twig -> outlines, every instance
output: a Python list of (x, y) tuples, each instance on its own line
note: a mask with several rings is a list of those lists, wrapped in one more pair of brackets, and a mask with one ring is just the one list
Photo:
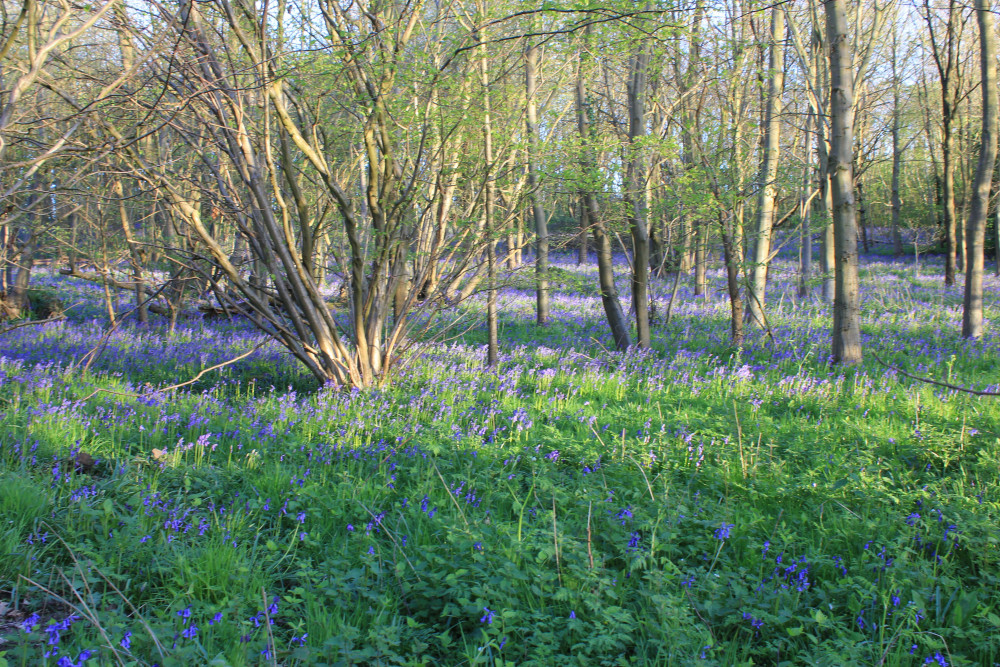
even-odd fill
[(594, 562), (591, 545), (592, 539), (591, 526), (592, 504), (592, 500), (588, 505), (587, 532), (587, 552), (589, 561), (590, 569), (594, 570)]
[(553, 494), (552, 501), (552, 517), (553, 533), (555, 554), (557, 569), (557, 575), (560, 587), (562, 587), (561, 566), (557, 528), (556, 507), (556, 502)]
[[(139, 611), (133, 604), (109, 578), (98, 568), (91, 569), (106, 582), (130, 608), (134, 616), (147, 632), (151, 638), (159, 654), (161, 660), (165, 659), (164, 648), (153, 630), (142, 617)], [(82, 569), (71, 547), (54, 529), (51, 525), (44, 522), (42, 525), (49, 529), (57, 540), (65, 547), (78, 571), (82, 574)], [(69, 604), (68, 601), (56, 595), (57, 598)], [(115, 653), (117, 658), (117, 652), (112, 645), (112, 649)]]
[(121, 392), (102, 388), (96, 389), (79, 401), (86, 401), (98, 394), (105, 393), (118, 396), (122, 396), (138, 398), (156, 394), (164, 393), (192, 384), (208, 373), (236, 362), (249, 356), (271, 340), (269, 339), (260, 342), (248, 351), (238, 356), (205, 369), (196, 374), (193, 378), (184, 382), (139, 394), (132, 392)]
[(678, 290), (681, 271), (678, 269), (675, 273), (670, 297), (667, 306), (664, 319), (664, 326), (669, 325), (672, 313), (673, 306)]
[(432, 458), (431, 463), (444, 487), (448, 496), (458, 510), (467, 530), (469, 528), (469, 524), (461, 507), (457, 502), (447, 485), (447, 484), (436, 465)]
[(64, 320), (66, 315), (57, 316), (41, 320), (30, 320), (22, 322), (0, 330), (0, 336), (1, 336), (17, 329), (24, 327), (36, 325), (42, 325), (48, 323)]
[(270, 661), (272, 667), (277, 667), (276, 656), (276, 649), (272, 630), (271, 626), (272, 622), (270, 618), (268, 600), (266, 590), (263, 586), (261, 589), (265, 619), (265, 627), (267, 631), (268, 650)]
[(419, 581), (423, 582), (423, 581), (418, 572), (406, 554), (405, 551), (396, 539), (393, 534), (377, 515), (375, 514), (366, 506), (362, 502), (357, 503), (372, 517), (379, 526), (385, 530), (390, 539), (403, 556), (407, 563), (411, 568)]
[(891, 365), (884, 361), (872, 350), (871, 353), (878, 363), (907, 377), (921, 382), (938, 386), (978, 396), (1000, 396), (1000, 392), (977, 390), (948, 383), (912, 374), (898, 367)]
[(643, 477), (646, 484), (652, 500), (655, 502), (655, 497), (649, 481), (642, 467), (631, 455), (627, 456), (628, 460), (632, 461), (639, 469)]

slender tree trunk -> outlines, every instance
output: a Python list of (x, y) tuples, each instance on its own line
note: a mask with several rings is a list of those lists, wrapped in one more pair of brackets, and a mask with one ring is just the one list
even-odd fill
[[(893, 96), (893, 111), (892, 130), (893, 158), (891, 182), (891, 232), (894, 256), (899, 257), (903, 255), (903, 247), (900, 226), (901, 203), (899, 187), (899, 182), (901, 167), (902, 151), (899, 134), (899, 102), (898, 85), (894, 75)], [(893, 66), (895, 69), (895, 62), (893, 58)]]
[(868, 227), (867, 204), (864, 192), (864, 183), (863, 179), (859, 178), (855, 186), (858, 210), (858, 222), (863, 252), (868, 253), (870, 250), (870, 243), (868, 233)]
[(25, 232), (25, 238), (18, 256), (16, 276), (13, 280), (10, 302), (23, 313), (28, 309), (29, 304), (28, 291), (35, 258), (36, 244), (33, 230), (29, 229)]
[(731, 326), (731, 342), (734, 347), (739, 347), (743, 345), (744, 337), (744, 323), (743, 304), (740, 292), (740, 279), (739, 270), (742, 256), (740, 240), (743, 230), (736, 217), (735, 212), (731, 214), (733, 222), (732, 230), (725, 220), (724, 214), (720, 211), (719, 220), (726, 266), (727, 288), (731, 310), (730, 322)]
[[(29, 305), (28, 291), (37, 248), (36, 230), (38, 226), (36, 207), (39, 200), (38, 196), (33, 193), (28, 196), (25, 213), (26, 223), (20, 226), (14, 236), (19, 249), (16, 262), (17, 270), (16, 277), (10, 278), (11, 290), (9, 302), (21, 313), (27, 312)], [(38, 188), (37, 182), (31, 187)]]
[(809, 112), (806, 118), (803, 146), (803, 177), (799, 208), (800, 227), (799, 232), (799, 276), (798, 295), (805, 297), (809, 292), (809, 283), (812, 271), (812, 238), (810, 226), (811, 210), (811, 204), (810, 191), (812, 183), (812, 177), (813, 165), (810, 148), (812, 144), (812, 129), (813, 113)]
[(996, 54), (994, 27), (989, 0), (976, 0), (976, 12), (980, 31), (980, 49), (982, 105), (982, 123), (980, 155), (976, 173), (975, 186), (966, 227), (967, 250), (962, 335), (967, 338), (980, 338), (983, 330), (983, 287), (985, 231), (991, 184), (997, 153), (998, 108), (997, 97)]
[(588, 241), (590, 230), (590, 224), (586, 206), (582, 197), (579, 200), (579, 237), (577, 249), (578, 250), (577, 261), (577, 265), (586, 264), (588, 260)]
[(599, 278), (602, 302), (617, 350), (625, 350), (631, 345), (628, 324), (620, 303), (614, 277), (612, 253), (612, 241), (600, 216), (596, 195), (592, 190), (597, 171), (593, 155), (592, 138), (591, 108), (584, 80), (584, 70), (586, 50), (581, 50), (576, 82), (576, 104), (578, 127), (581, 143), (581, 170), (584, 174), (585, 188), (582, 199), (586, 212), (586, 217), (593, 232), (597, 254)]
[(995, 235), (994, 244), (994, 275), (1000, 277), (1000, 201), (994, 205), (994, 213), (993, 217), (994, 221), (994, 231)]
[(139, 322), (144, 323), (148, 322), (148, 312), (146, 304), (146, 297), (142, 266), (141, 252), (138, 243), (135, 239), (124, 198), (124, 190), (121, 179), (115, 179), (113, 186), (114, 192), (119, 201), (118, 203), (119, 215), (126, 243), (129, 249), (132, 272), (138, 318)]
[[(821, 270), (823, 274), (823, 300), (833, 304), (835, 292), (835, 275), (836, 269), (834, 237), (833, 208), (832, 191), (833, 187), (829, 170), (829, 153), (823, 149), (820, 158), (823, 167), (821, 171), (821, 193), (824, 210), (825, 223), (823, 229), (821, 249)], [(827, 145), (825, 140), (821, 140), (823, 146)]]
[(645, 108), (646, 72), (649, 60), (649, 52), (643, 51), (632, 58), (633, 65), (628, 87), (629, 129), (631, 157), (627, 170), (629, 222), (633, 247), (632, 276), (632, 295), (637, 327), (637, 346), (648, 349), (651, 343), (648, 306), (649, 240), (646, 217), (647, 213), (645, 193), (645, 165), (642, 155), (642, 139), (645, 135)]
[[(903, 147), (900, 142), (900, 83), (897, 68), (898, 42), (898, 26), (893, 22), (890, 64), (891, 68), (893, 104), (891, 133), (893, 158), (891, 182), (891, 233), (894, 256), (901, 257), (904, 253), (900, 225), (901, 203), (899, 188)], [(895, 16), (899, 17), (897, 8)]]
[(855, 216), (854, 183), (852, 171), (853, 155), (854, 95), (853, 64), (848, 37), (846, 0), (824, 0), (829, 50), (831, 97), (830, 101), (831, 127), (830, 171), (831, 176), (836, 263), (835, 276), (836, 284), (833, 315), (832, 358), (835, 363), (850, 364), (859, 363), (862, 359), (860, 327), (860, 299), (858, 274), (857, 229)]
[(753, 241), (751, 261), (752, 265), (752, 276), (747, 294), (749, 319), (759, 327), (765, 327), (764, 307), (768, 265), (771, 252), (771, 240), (776, 192), (776, 180), (780, 143), (780, 116), (782, 108), (781, 96), (783, 88), (784, 49), (785, 29), (783, 8), (775, 7), (772, 11), (769, 57), (769, 81), (765, 112), (765, 132), (762, 150), (763, 154), (760, 172), (760, 191), (757, 226)]
[(549, 285), (548, 281), (549, 245), (547, 222), (538, 189), (537, 171), (536, 162), (539, 137), (536, 100), (537, 88), (538, 47), (532, 43), (525, 50), (526, 111), (528, 187), (536, 235), (536, 254), (535, 263), (536, 285), (536, 320), (539, 325), (547, 325), (549, 320)]
[(485, 44), (481, 32), (477, 31), (476, 38), (479, 43), (480, 57), (480, 69), (484, 108), (483, 133), (486, 167), (484, 194), (484, 211), (485, 221), (484, 230), (487, 241), (487, 281), (487, 322), (488, 336), (487, 367), (495, 367), (498, 363), (498, 338), (496, 272), (496, 254), (493, 228), (496, 184), (495, 180), (492, 130), (488, 62)]
[(947, 286), (955, 283), (957, 243), (957, 226), (955, 206), (954, 177), (955, 166), (954, 143), (955, 100), (953, 99), (955, 56), (955, 36), (957, 16), (957, 0), (950, 0), (949, 4), (946, 36), (945, 53), (938, 56), (941, 94), (942, 122), (942, 178), (941, 189), (944, 227), (946, 244), (945, 271), (944, 281)]
[[(692, 228), (694, 248), (694, 263), (695, 295), (707, 297), (708, 221), (703, 218), (703, 214), (700, 212), (692, 221)], [(704, 0), (697, 0), (691, 30), (691, 49), (688, 62), (687, 85), (694, 86), (701, 65), (701, 33), (704, 10)], [(691, 108), (688, 131), (690, 138), (691, 159), (696, 163), (699, 159), (696, 139), (700, 142), (701, 126), (701, 101), (694, 100), (691, 104)]]

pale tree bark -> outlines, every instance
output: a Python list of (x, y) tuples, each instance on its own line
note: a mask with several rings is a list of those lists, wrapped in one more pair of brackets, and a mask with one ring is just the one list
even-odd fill
[(764, 307), (767, 271), (771, 253), (771, 240), (775, 205), (777, 168), (780, 149), (780, 116), (782, 108), (781, 98), (784, 82), (784, 60), (785, 16), (782, 8), (777, 7), (772, 10), (769, 54), (768, 58), (769, 78), (765, 112), (765, 127), (759, 183), (760, 190), (756, 231), (752, 239), (752, 246), (749, 260), (752, 270), (752, 277), (748, 287), (747, 308), (749, 320), (761, 328), (765, 327)]
[[(707, 296), (707, 260), (708, 230), (707, 223), (700, 212), (695, 216), (687, 216), (688, 224), (694, 249), (694, 275), (695, 281), (694, 292), (696, 296)], [(684, 158), (688, 169), (693, 168), (699, 161), (696, 145), (700, 141), (701, 119), (701, 101), (694, 96), (686, 105), (684, 136), (685, 144)], [(694, 85), (701, 65), (701, 52), (702, 48), (701, 31), (704, 12), (704, 0), (696, 0), (693, 21), (691, 29), (689, 55), (685, 80), (685, 92), (689, 93)]]
[(810, 226), (812, 201), (811, 193), (812, 187), (813, 162), (811, 157), (813, 115), (810, 110), (806, 116), (806, 123), (803, 135), (803, 175), (799, 206), (799, 277), (798, 292), (799, 296), (806, 296), (809, 292), (809, 283), (811, 279), (812, 267), (812, 235)]
[(478, 63), (483, 96), (483, 136), (486, 166), (483, 193), (484, 200), (483, 213), (485, 220), (484, 230), (486, 237), (487, 265), (487, 328), (488, 332), (487, 367), (494, 367), (499, 363), (498, 344), (498, 328), (496, 276), (496, 256), (495, 241), (493, 237), (494, 227), (494, 211), (496, 195), (496, 186), (494, 168), (493, 141), (488, 57), (481, 29), (475, 32), (480, 58)]
[(535, 263), (536, 285), (536, 323), (542, 326), (549, 323), (549, 285), (548, 281), (549, 243), (547, 221), (538, 188), (539, 188), (536, 163), (539, 140), (539, 131), (537, 113), (537, 73), (539, 49), (537, 45), (532, 43), (525, 48), (526, 117), (528, 185), (536, 237), (536, 254)]
[(648, 350), (651, 343), (649, 320), (648, 278), (649, 274), (649, 239), (645, 190), (646, 181), (645, 164), (642, 154), (642, 139), (645, 135), (645, 101), (647, 69), (650, 57), (645, 47), (633, 57), (627, 93), (629, 116), (629, 132), (631, 159), (627, 171), (627, 207), (633, 247), (632, 276), (632, 295), (637, 327), (637, 346)]
[(994, 275), (1000, 278), (1000, 202), (995, 202), (993, 214), (994, 226)]
[(997, 153), (998, 110), (997, 95), (996, 54), (994, 27), (989, 0), (976, 0), (976, 11), (980, 35), (980, 50), (982, 105), (982, 124), (980, 153), (975, 180), (973, 196), (966, 225), (967, 246), (962, 335), (967, 338), (979, 338), (983, 331), (983, 295), (984, 245), (987, 213), (989, 206), (991, 184)]
[[(832, 191), (833, 187), (830, 170), (830, 128), (826, 127), (826, 132), (817, 135), (817, 144), (820, 167), (819, 174), (822, 200), (825, 216), (825, 223), (823, 227), (821, 241), (820, 269), (823, 275), (823, 300), (829, 303), (833, 303), (835, 295), (836, 273), (837, 262), (836, 262), (834, 221)], [(829, 74), (827, 69), (823, 67), (824, 77), (824, 84), (828, 83)], [(816, 53), (818, 61), (822, 59), (818, 47)], [(824, 89), (828, 89), (829, 85), (823, 85)], [(826, 106), (829, 107), (829, 99)]]
[(577, 265), (586, 264), (588, 257), (588, 240), (590, 232), (590, 225), (589, 218), (587, 214), (587, 208), (584, 204), (582, 197), (578, 197), (579, 222), (579, 226), (577, 252)]
[(892, 138), (892, 151), (893, 157), (891, 183), (891, 233), (894, 256), (899, 257), (903, 254), (902, 236), (900, 230), (901, 199), (899, 189), (899, 185), (903, 148), (900, 142), (900, 80), (897, 63), (898, 51), (898, 29), (893, 21), (892, 43), (890, 59), (892, 82), (893, 105), (891, 134)]
[(857, 230), (853, 175), (854, 77), (848, 32), (846, 0), (824, 0), (829, 50), (830, 82), (830, 125), (831, 129), (830, 166), (836, 260), (836, 284), (833, 314), (832, 359), (835, 363), (850, 364), (859, 363), (862, 359), (860, 324), (860, 297), (858, 271)]

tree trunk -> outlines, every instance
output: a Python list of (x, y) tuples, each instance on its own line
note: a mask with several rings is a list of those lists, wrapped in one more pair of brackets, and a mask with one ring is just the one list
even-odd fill
[(860, 327), (860, 301), (858, 271), (857, 234), (852, 167), (853, 159), (854, 93), (853, 65), (848, 36), (846, 0), (824, 0), (829, 50), (831, 93), (830, 106), (830, 122), (831, 134), (830, 167), (833, 210), (834, 242), (836, 252), (832, 347), (832, 358), (835, 363), (850, 364), (859, 363), (862, 359)]
[(29, 229), (25, 233), (25, 239), (22, 244), (17, 263), (18, 269), (12, 285), (10, 301), (21, 313), (27, 311), (29, 303), (28, 290), (35, 257), (36, 244), (33, 231)]
[(749, 319), (759, 327), (765, 327), (764, 305), (767, 271), (771, 250), (771, 241), (776, 191), (776, 180), (780, 143), (780, 116), (782, 108), (783, 72), (785, 28), (783, 7), (775, 7), (772, 11), (769, 57), (769, 81), (765, 112), (765, 131), (759, 184), (760, 190), (757, 225), (752, 246), (752, 276), (747, 294)]
[(1000, 277), (1000, 202), (994, 205), (994, 213), (993, 217), (994, 221), (994, 231), (995, 235), (994, 242), (994, 275)]
[(536, 100), (537, 84), (538, 47), (532, 43), (525, 51), (526, 112), (528, 186), (536, 236), (536, 254), (535, 263), (536, 285), (536, 322), (540, 325), (548, 325), (550, 308), (549, 301), (548, 266), (549, 244), (547, 222), (538, 189), (536, 160), (539, 137)]
[(899, 103), (898, 88), (894, 81), (894, 102), (892, 128), (893, 160), (891, 182), (891, 232), (894, 256), (899, 257), (904, 253), (900, 228), (901, 200), (899, 190), (899, 182), (901, 166), (902, 150), (899, 138), (899, 114), (898, 107)]
[(860, 236), (863, 252), (868, 253), (870, 250), (870, 243), (868, 233), (867, 204), (864, 193), (864, 184), (863, 180), (859, 178), (855, 186), (856, 192), (858, 211), (858, 220)]
[(898, 41), (898, 28), (894, 21), (893, 29), (890, 60), (891, 70), (893, 103), (891, 132), (893, 157), (891, 183), (891, 232), (893, 251), (894, 256), (901, 257), (904, 253), (900, 225), (901, 203), (899, 191), (899, 183), (903, 148), (900, 142), (900, 82), (897, 67)]
[(811, 158), (812, 127), (813, 115), (810, 111), (806, 118), (803, 147), (803, 177), (799, 208), (800, 227), (799, 232), (799, 276), (798, 295), (804, 297), (809, 293), (809, 283), (812, 271), (812, 238), (810, 226), (811, 208), (810, 188), (811, 190), (813, 164)]
[[(483, 103), (484, 107), (483, 134), (486, 166), (484, 194), (484, 211), (485, 221), (484, 230), (487, 242), (487, 321), (488, 337), (487, 366), (492, 368), (498, 364), (498, 336), (496, 278), (496, 254), (494, 237), (494, 213), (496, 184), (494, 170), (493, 140), (491, 118), (491, 104), (487, 53), (482, 33), (477, 30), (476, 38), (479, 43), (481, 84), (483, 89)], [(508, 248), (508, 256), (512, 249)]]
[(649, 238), (646, 218), (647, 212), (645, 192), (645, 164), (642, 158), (642, 139), (645, 134), (645, 108), (646, 70), (649, 60), (648, 52), (643, 51), (632, 58), (633, 65), (628, 87), (629, 130), (631, 157), (627, 171), (629, 224), (633, 243), (632, 280), (632, 295), (637, 327), (637, 346), (648, 350), (651, 343), (649, 322), (648, 293), (649, 259)]
[(113, 189), (118, 201), (119, 215), (126, 243), (128, 247), (134, 287), (138, 321), (142, 323), (148, 322), (148, 313), (143, 272), (143, 265), (141, 249), (134, 236), (125, 201), (124, 189), (120, 178), (116, 178), (113, 183)]
[(617, 350), (625, 350), (631, 345), (628, 324), (620, 303), (614, 277), (612, 253), (612, 241), (600, 216), (596, 195), (593, 189), (597, 174), (597, 169), (593, 155), (592, 138), (591, 108), (584, 81), (585, 50), (581, 50), (576, 82), (576, 106), (578, 127), (581, 143), (581, 170), (584, 176), (585, 189), (582, 193), (583, 205), (586, 209), (586, 217), (593, 232), (597, 254), (599, 278), (602, 302)]
[(957, 240), (957, 226), (955, 206), (954, 179), (955, 164), (953, 126), (956, 109), (952, 94), (954, 86), (954, 49), (957, 9), (955, 0), (950, 0), (945, 47), (947, 51), (939, 65), (942, 117), (942, 193), (943, 221), (946, 244), (945, 271), (944, 281), (947, 286), (955, 284)]
[(980, 153), (975, 180), (975, 187), (966, 226), (967, 253), (962, 336), (968, 338), (980, 338), (983, 328), (983, 284), (985, 231), (991, 184), (997, 153), (998, 107), (997, 98), (996, 53), (994, 28), (989, 0), (976, 0), (976, 12), (979, 26), (982, 104), (982, 124)]

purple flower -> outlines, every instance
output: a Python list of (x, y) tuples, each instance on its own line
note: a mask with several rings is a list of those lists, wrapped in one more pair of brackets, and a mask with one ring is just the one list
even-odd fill
[(718, 540), (722, 541), (728, 539), (731, 534), (731, 530), (734, 526), (734, 524), (728, 524), (723, 522), (719, 528), (715, 532), (715, 536)]
[(37, 626), (40, 620), (39, 614), (33, 613), (23, 621), (21, 625), (22, 629), (25, 633), (31, 633)]
[(126, 630), (124, 634), (123, 638), (120, 642), (121, 647), (126, 650), (129, 650), (131, 646), (131, 639), (132, 635), (131, 631)]
[(484, 614), (479, 621), (482, 623), (491, 624), (493, 621), (496, 612), (491, 611), (488, 607), (483, 607)]
[(183, 630), (182, 635), (188, 639), (192, 639), (197, 636), (198, 632), (198, 626), (194, 624), (191, 624)]

